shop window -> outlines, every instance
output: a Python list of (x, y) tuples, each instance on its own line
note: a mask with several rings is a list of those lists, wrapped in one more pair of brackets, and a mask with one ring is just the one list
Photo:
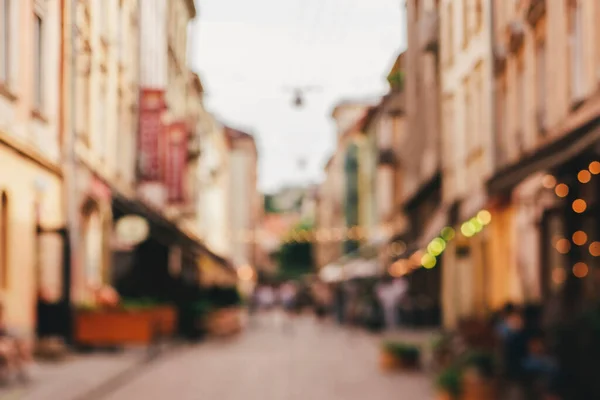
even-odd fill
[(7, 283), (9, 254), (8, 255), (9, 247), (9, 205), (7, 193), (3, 191), (0, 195), (0, 286), (3, 290), (7, 287)]

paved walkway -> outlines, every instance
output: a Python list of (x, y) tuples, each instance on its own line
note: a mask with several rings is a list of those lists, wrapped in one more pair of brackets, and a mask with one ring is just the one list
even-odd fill
[(378, 338), (359, 331), (349, 331), (333, 326), (319, 326), (310, 318), (302, 317), (295, 321), (293, 330), (287, 332), (277, 323), (271, 319), (261, 318), (258, 325), (251, 328), (239, 337), (225, 341), (212, 341), (189, 349), (150, 366), (142, 373), (103, 399), (108, 400), (162, 400), (167, 399), (190, 400), (338, 400), (364, 400), (372, 398), (379, 400), (431, 400), (433, 396), (429, 378), (417, 373), (384, 374), (378, 368)]

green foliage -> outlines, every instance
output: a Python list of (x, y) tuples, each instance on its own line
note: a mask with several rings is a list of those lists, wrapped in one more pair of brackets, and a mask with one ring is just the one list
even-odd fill
[[(290, 275), (294, 278), (310, 272), (314, 269), (313, 250), (312, 243), (308, 242), (290, 242), (282, 245), (277, 255), (277, 259), (279, 267), (279, 275)], [(308, 221), (303, 221), (293, 228), (294, 231), (304, 230), (309, 232), (313, 230), (313, 225)]]
[(419, 347), (415, 345), (401, 342), (389, 341), (383, 342), (383, 348), (388, 352), (401, 359), (406, 360), (417, 360), (422, 352)]
[(121, 303), (121, 308), (125, 310), (132, 310), (130, 311), (139, 310), (144, 310), (159, 306), (162, 303), (152, 298), (134, 298), (130, 299), (123, 299)]
[(264, 200), (264, 209), (265, 213), (270, 214), (276, 214), (281, 212), (276, 205), (275, 197), (272, 195), (265, 195)]
[(404, 75), (403, 71), (396, 71), (388, 76), (387, 79), (390, 86), (392, 90), (402, 90), (404, 87)]
[(488, 377), (492, 377), (494, 373), (495, 365), (495, 359), (492, 353), (481, 351), (469, 351), (461, 357), (458, 361), (458, 366), (464, 368), (474, 368), (483, 376)]
[(436, 387), (452, 396), (453, 398), (457, 398), (460, 394), (462, 389), (461, 384), (462, 372), (460, 368), (454, 366), (446, 369), (439, 375), (436, 380)]

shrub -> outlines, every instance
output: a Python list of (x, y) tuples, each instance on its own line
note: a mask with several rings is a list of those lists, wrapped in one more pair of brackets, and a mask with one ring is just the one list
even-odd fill
[(452, 396), (454, 398), (458, 398), (461, 392), (461, 382), (462, 372), (460, 368), (454, 367), (449, 367), (442, 372), (436, 379), (436, 387)]

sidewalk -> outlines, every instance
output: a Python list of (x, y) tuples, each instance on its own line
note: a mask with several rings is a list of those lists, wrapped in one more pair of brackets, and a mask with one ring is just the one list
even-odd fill
[[(18, 385), (10, 386), (5, 389), (0, 389), (0, 400), (46, 400), (50, 399), (71, 400), (81, 400), (91, 398), (91, 394), (102, 388), (104, 385), (117, 384), (120, 378), (124, 378), (142, 368), (148, 361), (146, 349), (129, 349), (118, 353), (108, 353), (78, 354), (72, 355), (62, 362), (51, 363), (45, 362), (38, 362), (33, 366), (31, 374), (31, 382), (27, 385)], [(166, 350), (164, 354), (170, 350)]]

